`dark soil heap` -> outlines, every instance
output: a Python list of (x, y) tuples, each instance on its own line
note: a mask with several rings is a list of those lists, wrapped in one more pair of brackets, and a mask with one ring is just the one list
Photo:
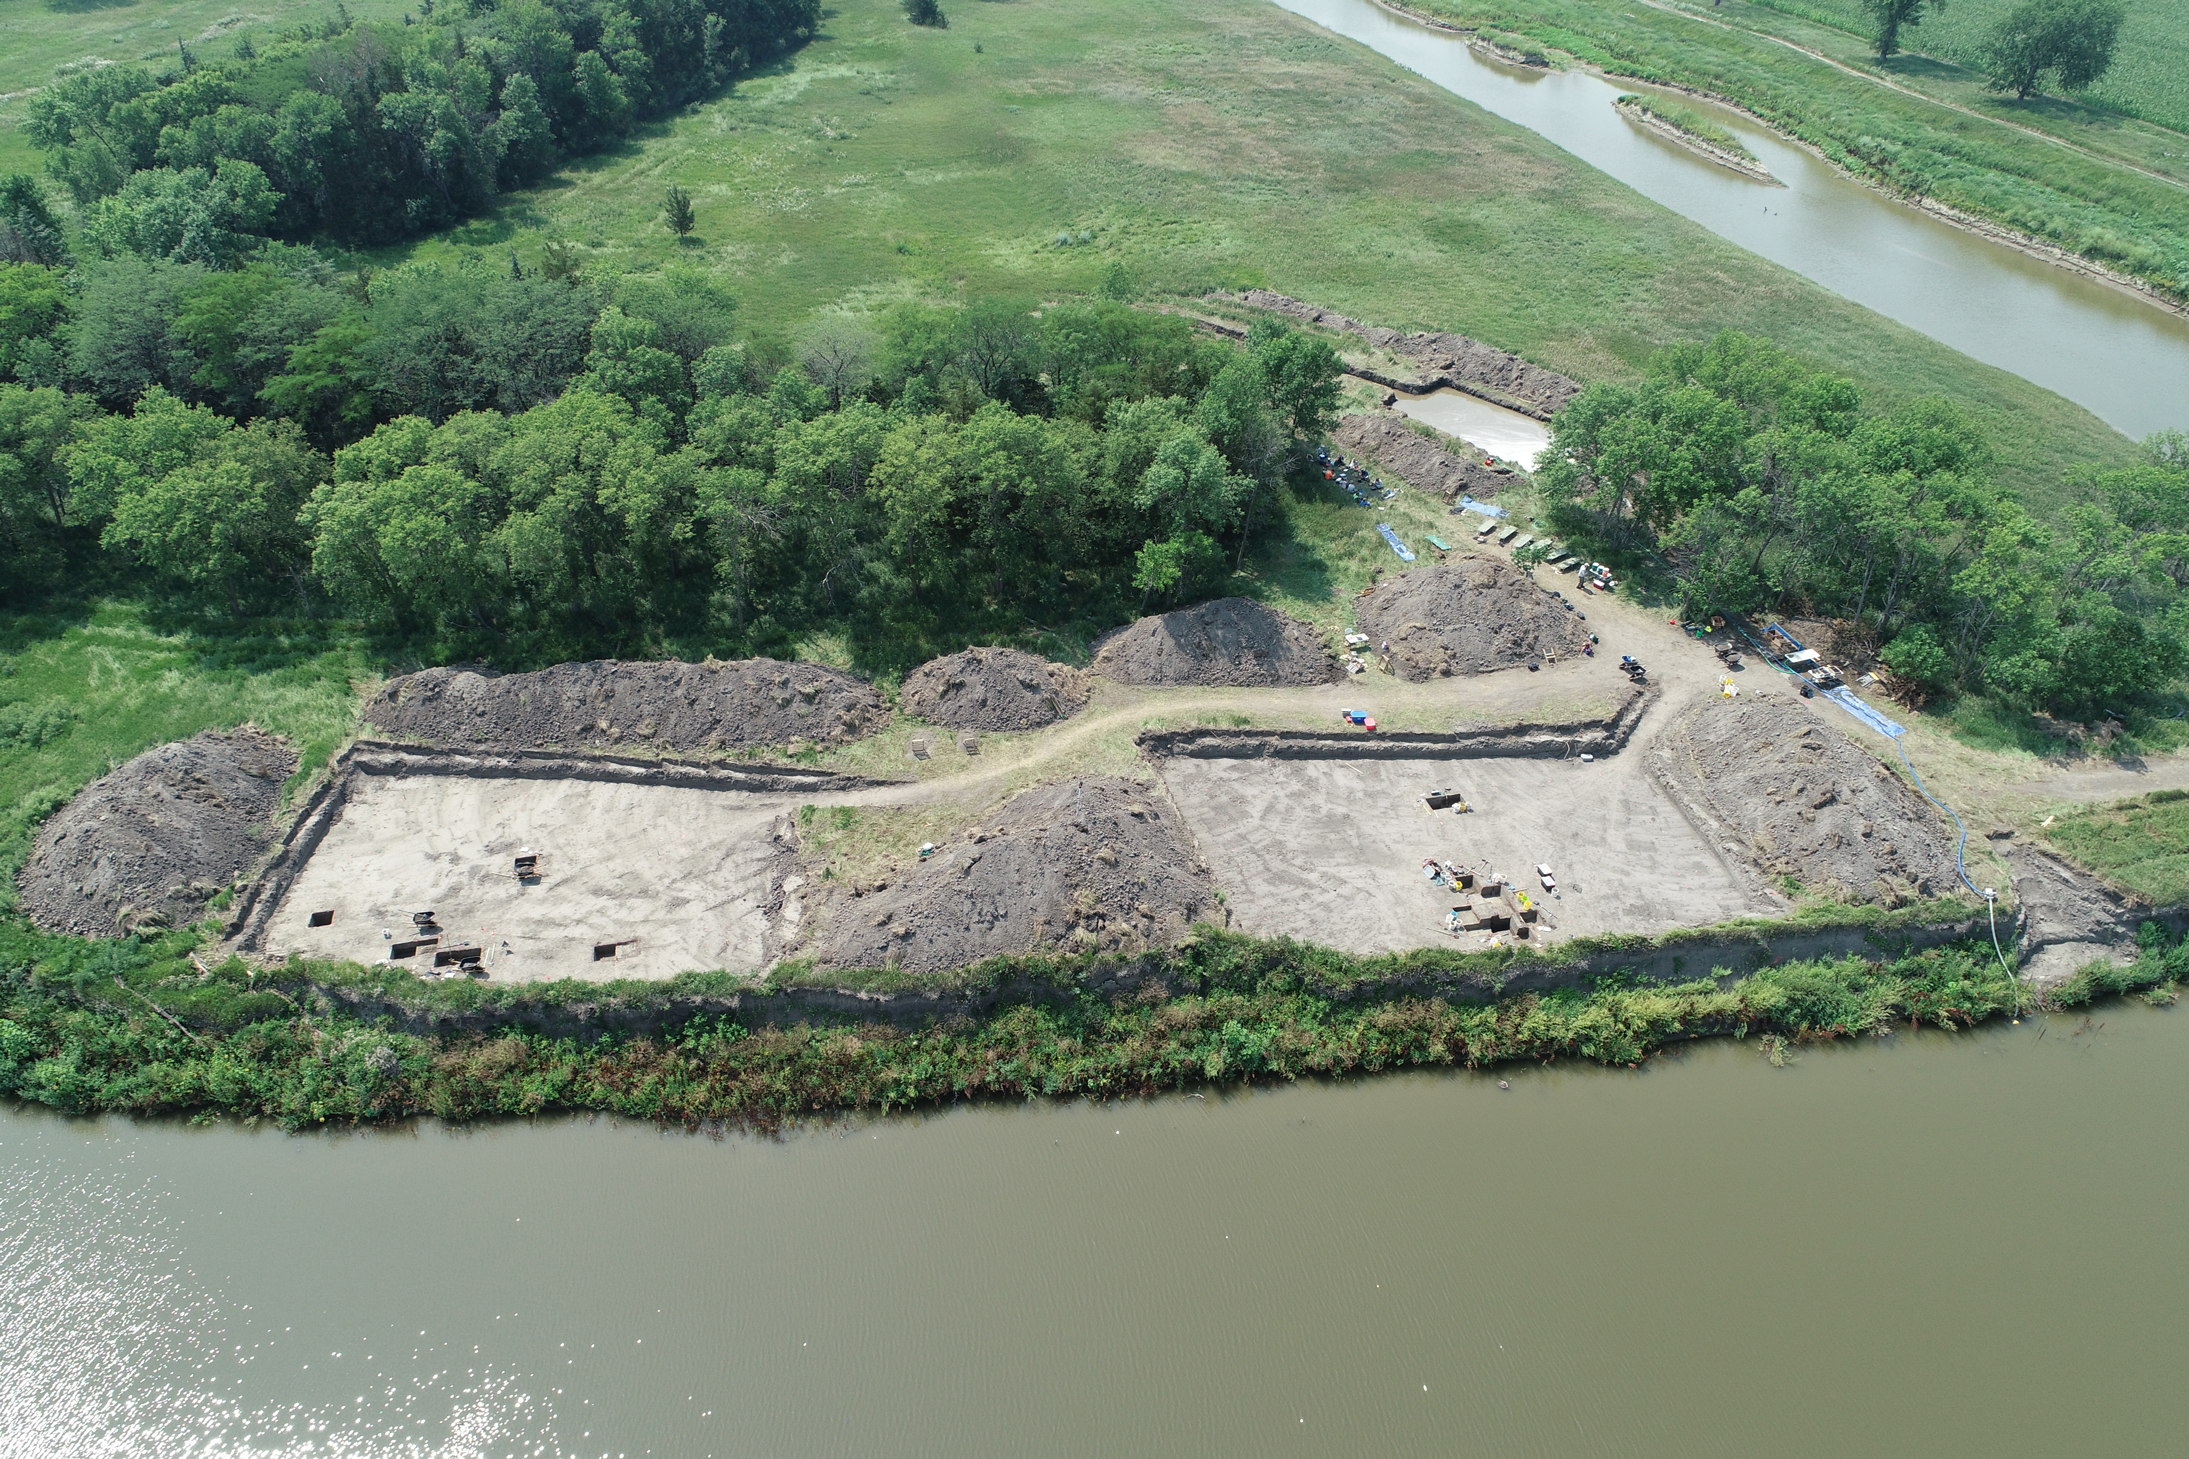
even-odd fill
[(517, 748), (653, 745), (685, 751), (786, 745), (801, 740), (830, 744), (854, 741), (878, 730), (887, 720), (879, 694), (863, 680), (826, 666), (761, 659), (719, 663), (608, 661), (563, 664), (532, 673), (508, 674), (439, 667), (389, 681), (365, 709), (364, 718), (384, 732), (439, 743)]
[(989, 732), (1031, 731), (1066, 719), (1084, 707), (1089, 695), (1084, 673), (1019, 650), (991, 647), (970, 649), (925, 663), (905, 679), (899, 705), (906, 713), (949, 728)]
[(298, 757), (285, 741), (245, 726), (231, 733), (212, 731), (147, 751), (84, 789), (43, 827), (18, 878), (24, 912), (45, 930), (106, 937), (141, 927), (184, 926), (205, 917), (208, 901), (250, 867), (269, 843), (282, 785), (297, 769)]
[(1681, 800), (1716, 824), (1717, 839), (1748, 855), (1762, 872), (1855, 901), (1899, 902), (1950, 893), (1958, 886), (1951, 833), (1933, 808), (1869, 754), (1797, 703), (1749, 698), (1705, 703), (1667, 731), (1654, 749), (1658, 773)]
[(1379, 649), (1388, 641), (1391, 672), (1413, 683), (1444, 676), (1484, 673), (1578, 655), (1587, 639), (1586, 624), (1522, 570), (1502, 559), (1468, 553), (1441, 564), (1413, 569), (1384, 582), (1357, 602), (1358, 626)]
[(1402, 418), (1391, 415), (1350, 414), (1341, 418), (1331, 438), (1344, 454), (1371, 457), (1385, 471), (1448, 503), (1464, 493), (1482, 501), (1490, 499), (1512, 479), (1483, 465), (1480, 459), (1457, 457), (1412, 429)]
[(1209, 871), (1198, 862), (1168, 808), (1132, 782), (1108, 777), (1070, 780), (1028, 791), (1004, 805), (995, 822), (874, 886), (834, 894), (816, 950), (818, 965), (828, 969), (897, 967), (915, 973), (944, 972), (993, 956), (1042, 950), (1130, 952), (1177, 943), (1197, 920), (1221, 917)]
[(1421, 390), (1445, 384), (1501, 402), (1545, 421), (1582, 389), (1576, 381), (1465, 336), (1441, 332), (1404, 332), (1363, 323), (1341, 314), (1266, 290), (1250, 289), (1239, 295), (1240, 302), (1357, 336), (1372, 345), (1403, 357), (1414, 367), (1416, 379), (1402, 383)]
[(1122, 683), (1161, 686), (1299, 686), (1334, 682), (1341, 672), (1314, 625), (1245, 599), (1226, 598), (1136, 621), (1097, 640), (1091, 671)]

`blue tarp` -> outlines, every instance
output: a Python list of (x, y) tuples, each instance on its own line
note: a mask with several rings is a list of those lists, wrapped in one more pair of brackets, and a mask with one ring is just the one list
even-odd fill
[(1458, 504), (1461, 510), (1470, 510), (1494, 518), (1502, 518), (1508, 515), (1506, 509), (1487, 503), (1477, 501), (1469, 495), (1463, 494), (1459, 499)]
[(1847, 687), (1842, 687), (1819, 691), (1826, 697), (1835, 701), (1867, 726), (1881, 734), (1898, 739), (1905, 733), (1904, 727), (1886, 717), (1855, 695)]
[(1378, 525), (1379, 532), (1403, 561), (1412, 562), (1416, 560), (1416, 555), (1399, 539), (1388, 523)]

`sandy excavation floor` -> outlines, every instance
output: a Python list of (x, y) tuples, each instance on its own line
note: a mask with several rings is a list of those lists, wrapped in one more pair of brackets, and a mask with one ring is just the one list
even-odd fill
[[(1546, 941), (1616, 931), (1648, 933), (1783, 910), (1707, 844), (1629, 754), (1592, 764), (1542, 759), (1345, 761), (1172, 759), (1162, 767), (1165, 782), (1227, 898), (1236, 929), (1259, 935), (1287, 935), (1366, 954), (1431, 945), (1483, 946), (1480, 933), (1454, 939), (1442, 930), (1444, 914), (1458, 898), (1424, 878), (1420, 862), (1432, 854), (1468, 870), (1503, 873), (1535, 896), (1534, 866), (1548, 862), (1559, 880), (1560, 896), (1545, 900)], [(1478, 809), (1464, 816), (1426, 812), (1418, 798), (1425, 790), (1457, 786)]]
[[(410, 939), (412, 911), (437, 911), (443, 948), (483, 946), (488, 976), (498, 981), (669, 977), (692, 969), (759, 969), (767, 960), (770, 912), (793, 856), (773, 838), (777, 818), (796, 810), (795, 797), (657, 786), (443, 776), (360, 776), (338, 822), (307, 863), (268, 925), (264, 950), (367, 962), (388, 958), (390, 942)], [(530, 885), (515, 879), (513, 857), (527, 847), (542, 856), (543, 877)], [(595, 945), (623, 942), (611, 958), (595, 960)], [(331, 926), (310, 927), (310, 913), (332, 910)], [(430, 955), (411, 961), (414, 972), (431, 968)]]

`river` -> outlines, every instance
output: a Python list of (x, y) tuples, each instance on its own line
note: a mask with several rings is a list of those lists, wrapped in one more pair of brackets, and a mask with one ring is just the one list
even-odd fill
[(1610, 103), (1623, 92), (1652, 90), (1637, 83), (1614, 84), (1584, 71), (1548, 72), (1485, 59), (1457, 37), (1400, 17), (1366, 0), (1276, 0), (1286, 9), (1362, 44), (1506, 120), (1531, 129), (1591, 165), (1721, 236), (1970, 356), (2071, 399), (2132, 437), (2189, 425), (2189, 321), (2087, 277), (1971, 234), (1869, 190), (1735, 111), (1711, 108), (1786, 187), (1748, 180), (1625, 120)]
[(2116, 1003), (2091, 1016), (1815, 1048), (1774, 1069), (1752, 1042), (1699, 1044), (1634, 1071), (1558, 1065), (1493, 1075), (1426, 1074), (1120, 1104), (989, 1106), (832, 1123), (777, 1140), (694, 1136), (604, 1120), (309, 1135), (1, 1110), (0, 1451), (10, 1455), (1384, 1455), (1597, 1456), (2165, 1453), (2189, 1422), (2179, 1363), (2189, 1272), (2178, 1247), (2189, 1198), (2189, 1013)]

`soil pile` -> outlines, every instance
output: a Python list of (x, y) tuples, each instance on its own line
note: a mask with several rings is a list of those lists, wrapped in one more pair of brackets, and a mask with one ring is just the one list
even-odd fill
[(880, 695), (864, 681), (833, 668), (764, 658), (724, 663), (609, 661), (563, 664), (532, 673), (510, 674), (439, 667), (389, 681), (365, 709), (364, 718), (386, 733), (446, 744), (480, 744), (511, 748), (654, 745), (683, 751), (788, 745), (797, 740), (840, 744), (870, 735), (887, 721)]
[(971, 649), (924, 664), (905, 679), (899, 699), (903, 711), (947, 728), (991, 732), (1031, 731), (1060, 721), (1083, 709), (1089, 696), (1084, 673), (1018, 650), (992, 647)]
[(1355, 414), (1341, 418), (1331, 437), (1344, 453), (1372, 457), (1385, 471), (1397, 475), (1416, 488), (1450, 503), (1463, 493), (1486, 501), (1512, 479), (1484, 466), (1479, 459), (1457, 457), (1411, 429), (1404, 420), (1396, 416)]
[(87, 787), (44, 825), (18, 878), (24, 910), (33, 922), (49, 931), (106, 937), (141, 927), (185, 926), (204, 917), (209, 900), (247, 870), (269, 844), (282, 785), (298, 766), (298, 756), (284, 741), (244, 726), (231, 733), (211, 731), (148, 751)]
[(1398, 677), (1418, 683), (1435, 677), (1482, 673), (1576, 656), (1587, 639), (1586, 627), (1574, 613), (1520, 569), (1502, 559), (1468, 553), (1442, 564), (1410, 570), (1384, 582), (1357, 602), (1358, 627), (1379, 647), (1387, 641), (1389, 667)]
[(980, 828), (880, 883), (835, 894), (816, 951), (823, 968), (899, 968), (919, 974), (959, 969), (991, 956), (1041, 950), (1130, 952), (1177, 943), (1197, 919), (1222, 919), (1210, 874), (1190, 850), (1182, 824), (1145, 789), (1123, 779), (1090, 776), (1030, 790), (1004, 805), (992, 826)]
[(1707, 702), (1666, 732), (1654, 750), (1659, 773), (1677, 796), (1716, 825), (1717, 839), (1749, 857), (1767, 877), (1793, 877), (1802, 886), (1854, 900), (1898, 904), (1914, 897), (1944, 895), (1958, 886), (1950, 834), (1933, 808), (1866, 752), (1797, 703), (1747, 699)]
[(1091, 671), (1121, 683), (1164, 686), (1303, 686), (1336, 681), (1341, 671), (1313, 625), (1246, 599), (1226, 598), (1139, 620), (1097, 640)]
[(1582, 388), (1573, 380), (1462, 335), (1440, 332), (1405, 332), (1365, 324), (1338, 313), (1266, 290), (1252, 289), (1239, 295), (1241, 302), (1356, 336), (1405, 359), (1415, 368), (1417, 379), (1401, 383), (1418, 389), (1447, 385), (1503, 403), (1546, 421)]

